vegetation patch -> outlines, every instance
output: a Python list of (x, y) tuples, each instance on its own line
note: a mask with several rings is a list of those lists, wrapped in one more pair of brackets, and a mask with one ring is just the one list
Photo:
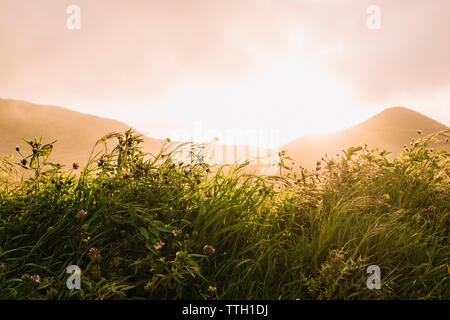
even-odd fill
[[(0, 299), (449, 299), (450, 153), (428, 148), (429, 139), (448, 139), (449, 130), (431, 137), (411, 142), (395, 160), (389, 160), (386, 152), (363, 146), (347, 149), (336, 159), (322, 158), (315, 170), (295, 169), (286, 155), (280, 152), (280, 174), (276, 176), (258, 176), (242, 172), (247, 163), (230, 166), (214, 166), (204, 163), (175, 161), (168, 142), (157, 155), (144, 154), (140, 149), (141, 138), (130, 130), (123, 134), (111, 133), (98, 141), (86, 166), (82, 168), (75, 162), (70, 169), (47, 161), (57, 143), (44, 144), (39, 140), (26, 140), (30, 150), (17, 149), (16, 155), (0, 160)], [(368, 290), (366, 268), (375, 264), (381, 268), (381, 289)], [(68, 277), (67, 268), (75, 264), (81, 269), (81, 289), (67, 289), (66, 282)], [(111, 150), (109, 142), (115, 139), (118, 143)]]

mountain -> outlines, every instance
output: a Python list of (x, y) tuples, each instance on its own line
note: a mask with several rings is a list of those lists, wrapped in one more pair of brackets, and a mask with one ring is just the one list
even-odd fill
[[(402, 107), (394, 107), (387, 109), (367, 120), (351, 128), (336, 133), (306, 136), (295, 140), (281, 147), (282, 150), (287, 150), (289, 155), (299, 164), (307, 168), (314, 168), (317, 161), (326, 154), (331, 157), (350, 147), (367, 144), (371, 148), (377, 147), (381, 150), (388, 150), (394, 156), (400, 153), (404, 146), (409, 144), (412, 138), (416, 138), (447, 129), (448, 127), (430, 118), (415, 111)], [(420, 136), (417, 130), (421, 130)]]
[[(110, 132), (123, 132), (129, 129), (129, 125), (118, 121), (85, 114), (59, 107), (39, 105), (17, 100), (0, 99), (0, 158), (11, 153), (18, 156), (15, 151), (16, 145), (26, 150), (26, 144), (22, 138), (31, 138), (42, 137), (44, 142), (57, 141), (50, 161), (64, 164), (70, 166), (76, 161), (81, 165), (85, 164), (96, 141)], [(402, 107), (396, 107), (387, 109), (371, 118), (351, 128), (333, 134), (311, 135), (303, 137), (285, 145), (281, 146), (279, 150), (287, 150), (290, 157), (294, 159), (296, 163), (307, 168), (314, 168), (317, 160), (327, 154), (331, 157), (352, 146), (367, 145), (392, 152), (394, 156), (414, 138), (419, 137), (418, 130), (422, 131), (421, 137), (448, 128), (448, 127), (432, 119), (412, 110)], [(276, 155), (278, 151), (261, 148), (254, 149), (247, 146), (238, 146), (215, 144), (204, 144), (204, 152), (206, 160), (221, 164), (227, 162), (242, 161), (249, 157), (254, 160), (259, 155), (263, 160), (254, 161), (245, 171), (256, 173), (267, 170), (272, 162), (278, 162), (276, 157), (269, 160), (268, 154)], [(144, 136), (143, 148), (145, 152), (158, 153), (161, 147), (161, 140)]]
[[(111, 132), (123, 132), (129, 129), (129, 125), (118, 121), (72, 111), (61, 107), (40, 105), (18, 100), (0, 99), (0, 158), (12, 153), (17, 161), (19, 156), (15, 151), (15, 147), (19, 146), (23, 150), (28, 150), (23, 138), (31, 139), (42, 137), (45, 143), (57, 140), (49, 161), (63, 164), (70, 167), (75, 161), (81, 165), (85, 165), (97, 140)], [(251, 153), (248, 146), (239, 146), (206, 143), (194, 152), (198, 155), (202, 147), (205, 160), (221, 164), (226, 161), (233, 163), (237, 161), (243, 162), (246, 158), (255, 158), (256, 154)], [(162, 140), (152, 138), (144, 136), (143, 151), (157, 154), (161, 149)], [(175, 159), (189, 159), (189, 145), (185, 145), (182, 153), (176, 153)], [(259, 172), (260, 162), (246, 167), (248, 172)], [(258, 155), (267, 155), (266, 151), (259, 148)], [(173, 142), (171, 147), (176, 147), (180, 142)], [(111, 141), (110, 146), (117, 141)]]
[[(55, 148), (49, 160), (71, 166), (75, 162), (84, 165), (87, 161), (93, 147), (97, 140), (111, 132), (123, 132), (131, 128), (126, 124), (118, 121), (85, 114), (59, 107), (39, 105), (17, 100), (0, 99), (0, 158), (11, 153), (17, 160), (16, 146), (20, 146), (23, 150), (27, 148), (23, 138), (29, 139), (42, 137), (43, 141), (47, 143), (56, 140)], [(148, 152), (156, 152), (160, 150), (160, 140), (144, 137), (143, 148)]]

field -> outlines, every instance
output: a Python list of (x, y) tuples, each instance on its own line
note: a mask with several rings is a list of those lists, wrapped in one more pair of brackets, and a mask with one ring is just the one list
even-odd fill
[[(64, 168), (46, 161), (56, 144), (45, 144), (38, 140), (28, 140), (29, 150), (18, 149), (14, 156), (0, 160), (0, 299), (353, 299), (450, 299), (450, 255), (450, 154), (446, 151), (432, 150), (429, 146), (431, 139), (439, 139), (445, 144), (450, 134), (448, 130), (435, 136), (412, 141), (395, 160), (388, 160), (388, 153), (366, 146), (353, 147), (340, 153), (338, 157), (320, 159), (315, 170), (295, 169), (285, 153), (281, 153), (279, 175), (270, 177), (246, 174), (244, 164), (220, 167), (192, 161), (176, 162), (168, 151), (170, 141), (156, 156), (142, 153), (139, 146), (142, 139), (131, 131), (110, 134), (99, 140), (86, 167)], [(69, 265), (77, 265), (81, 270), (81, 290), (66, 288)], [(378, 265), (381, 271), (381, 288), (371, 290), (366, 286), (369, 265)], [(116, 147), (108, 149), (106, 141), (116, 141)], [(19, 179), (24, 170), (27, 178)]]

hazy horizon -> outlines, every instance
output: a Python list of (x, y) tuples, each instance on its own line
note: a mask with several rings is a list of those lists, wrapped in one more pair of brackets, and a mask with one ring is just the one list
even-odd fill
[[(390, 107), (402, 105), (450, 126), (450, 66), (447, 62), (450, 51), (450, 44), (445, 41), (450, 22), (447, 18), (450, 2), (443, 0), (435, 1), (431, 4), (421, 1), (348, 1), (345, 5), (330, 1), (297, 0), (271, 1), (196, 1), (104, 1), (52, 1), (0, 0), (0, 69), (0, 97), (29, 101), (34, 103), (59, 106), (124, 122), (149, 136), (158, 138), (173, 137), (177, 131), (192, 132), (200, 124), (205, 140), (218, 135), (221, 143), (233, 143), (226, 135), (227, 130), (277, 132), (276, 142), (266, 141), (267, 146), (283, 144), (305, 135), (340, 131), (357, 124)], [(80, 7), (80, 29), (69, 30), (67, 8), (74, 4)], [(370, 29), (367, 23), (373, 16), (369, 8), (374, 3), (380, 8), (379, 29)]]

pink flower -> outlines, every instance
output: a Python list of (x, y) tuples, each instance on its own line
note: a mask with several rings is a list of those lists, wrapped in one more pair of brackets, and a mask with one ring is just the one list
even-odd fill
[(437, 208), (433, 205), (430, 205), (428, 208), (429, 211), (434, 212), (436, 209)]
[(172, 233), (174, 237), (175, 237), (179, 236), (182, 232), (182, 230), (178, 229), (174, 229), (176, 230), (172, 230)]
[(89, 253), (89, 255), (94, 255), (99, 253), (99, 250), (96, 248), (90, 248)]
[(39, 275), (34, 275), (30, 277), (32, 281), (36, 284), (40, 284), (41, 283), (41, 279)]
[(202, 251), (206, 254), (214, 255), (215, 253), (215, 248), (209, 245), (205, 245), (202, 250), (204, 250)]
[(81, 210), (77, 213), (77, 217), (80, 218), (87, 216), (87, 212), (86, 211), (82, 209), (83, 210)]

